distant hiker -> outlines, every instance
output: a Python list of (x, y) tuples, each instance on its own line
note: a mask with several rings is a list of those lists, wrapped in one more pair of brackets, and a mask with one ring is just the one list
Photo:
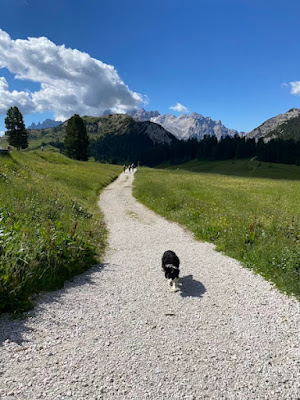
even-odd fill
[(135, 166), (132, 162), (131, 167), (131, 168), (134, 173)]
[(131, 171), (131, 164), (129, 164), (128, 168), (129, 174)]
[(43, 146), (41, 146), (41, 150), (43, 153)]
[(126, 170), (126, 166), (124, 164), (123, 167), (123, 171), (125, 175)]

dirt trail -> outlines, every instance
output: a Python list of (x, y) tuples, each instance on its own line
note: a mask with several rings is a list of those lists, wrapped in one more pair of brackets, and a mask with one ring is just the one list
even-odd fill
[[(0, 338), (2, 342), (0, 364), (0, 399), (127, 399), (134, 400), (151, 399), (155, 400), (170, 399), (300, 399), (299, 315), (300, 311), (299, 303), (278, 292), (260, 277), (241, 267), (238, 262), (215, 251), (212, 245), (195, 241), (190, 233), (156, 215), (137, 202), (131, 195), (133, 175), (123, 174), (102, 193), (99, 204), (104, 213), (109, 231), (109, 248), (103, 267), (96, 267), (67, 284), (64, 290), (42, 295), (30, 318), (24, 321), (10, 321), (6, 318), (0, 320)], [(169, 249), (174, 250), (181, 259), (180, 292), (171, 293), (160, 267), (162, 253)]]

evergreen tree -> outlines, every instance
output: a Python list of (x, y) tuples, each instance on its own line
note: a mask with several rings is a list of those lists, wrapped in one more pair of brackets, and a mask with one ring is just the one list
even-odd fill
[(67, 155), (71, 158), (84, 161), (88, 160), (88, 149), (89, 141), (87, 133), (86, 128), (82, 119), (79, 115), (75, 114), (74, 116), (69, 119), (66, 129), (66, 135), (64, 141), (65, 150)]
[(25, 127), (22, 114), (17, 107), (11, 107), (7, 112), (7, 116), (5, 119), (5, 124), (7, 129), (6, 134), (9, 145), (17, 148), (17, 150), (24, 149), (28, 147), (28, 133)]

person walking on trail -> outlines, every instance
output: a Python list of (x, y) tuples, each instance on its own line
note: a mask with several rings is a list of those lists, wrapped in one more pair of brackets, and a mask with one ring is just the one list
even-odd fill
[(123, 167), (123, 171), (125, 175), (126, 170), (126, 166), (124, 164)]
[(131, 171), (131, 164), (129, 164), (128, 168), (129, 174)]

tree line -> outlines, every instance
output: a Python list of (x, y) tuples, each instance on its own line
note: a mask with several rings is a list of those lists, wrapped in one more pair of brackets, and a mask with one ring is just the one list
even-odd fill
[[(85, 161), (92, 155), (96, 161), (118, 164), (133, 162), (152, 167), (167, 161), (173, 164), (180, 164), (194, 159), (203, 160), (222, 160), (238, 158), (250, 158), (256, 156), (259, 161), (292, 164), (300, 165), (300, 141), (288, 140), (277, 138), (265, 142), (262, 138), (257, 142), (253, 139), (237, 136), (231, 137), (227, 136), (218, 141), (215, 136), (205, 136), (200, 142), (194, 138), (184, 141), (174, 140), (171, 145), (163, 144), (154, 144), (148, 136), (135, 133), (130, 133), (122, 135), (109, 135), (89, 141), (84, 122), (80, 116), (76, 114), (68, 120), (64, 142), (50, 142), (53, 146), (58, 147), (61, 152), (74, 159)], [(28, 132), (25, 127), (22, 114), (17, 107), (11, 107), (8, 111), (5, 119), (6, 135), (9, 145), (21, 150), (28, 147)]]
[(115, 163), (125, 163), (131, 160), (135, 162), (139, 161), (140, 164), (152, 167), (165, 162), (169, 162), (172, 164), (180, 164), (194, 159), (203, 160), (221, 160), (257, 157), (259, 161), (300, 165), (300, 141), (277, 139), (273, 139), (267, 142), (262, 139), (256, 140), (237, 136), (231, 137), (227, 136), (218, 141), (216, 137), (212, 136), (206, 136), (200, 141), (194, 139), (190, 139), (186, 141), (175, 141), (171, 145), (163, 144), (158, 144), (154, 145), (149, 138), (144, 138), (138, 135), (128, 135), (119, 136), (110, 136), (91, 141), (90, 146), (90, 153), (97, 161)]
[(266, 143), (265, 143), (263, 139), (260, 139), (257, 144), (257, 156), (260, 161), (269, 162), (289, 164), (293, 164), (300, 165), (300, 141), (295, 141), (291, 139), (285, 140), (279, 138), (277, 139), (273, 139)]

